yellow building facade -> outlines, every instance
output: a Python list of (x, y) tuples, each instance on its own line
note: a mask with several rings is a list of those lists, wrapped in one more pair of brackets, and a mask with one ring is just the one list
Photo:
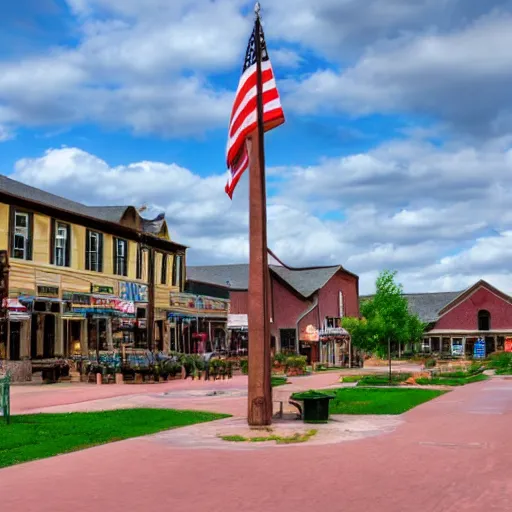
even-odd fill
[(162, 215), (152, 220), (144, 219), (134, 207), (88, 207), (13, 181), (0, 176), (0, 250), (6, 250), (8, 257), (8, 291), (3, 295), (1, 321), (3, 326), (0, 341), (0, 359), (14, 361), (37, 360), (84, 355), (117, 349), (122, 346), (169, 351), (169, 329), (167, 319), (170, 307), (170, 294), (183, 291), (185, 280), (185, 263), (186, 247), (171, 241), (165, 220)]

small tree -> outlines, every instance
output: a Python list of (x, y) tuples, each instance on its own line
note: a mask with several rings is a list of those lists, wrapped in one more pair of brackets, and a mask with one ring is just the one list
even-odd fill
[(368, 319), (368, 324), (375, 340), (375, 351), (381, 356), (387, 352), (389, 361), (389, 372), (391, 380), (391, 346), (392, 342), (400, 344), (418, 340), (421, 336), (424, 326), (416, 315), (409, 313), (407, 300), (403, 295), (402, 286), (395, 282), (396, 271), (382, 271), (376, 281), (376, 293), (373, 298), (364, 302), (361, 306), (361, 314)]

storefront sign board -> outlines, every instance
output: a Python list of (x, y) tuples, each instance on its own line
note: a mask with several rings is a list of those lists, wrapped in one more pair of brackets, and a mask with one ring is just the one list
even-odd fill
[(108, 286), (91, 284), (91, 293), (111, 295), (115, 294), (114, 293), (114, 289), (112, 286)]
[(119, 286), (120, 288), (119, 295), (121, 299), (129, 301), (140, 302), (148, 302), (148, 286), (142, 284), (131, 282), (120, 282)]
[(57, 287), (42, 285), (38, 285), (37, 288), (37, 293), (38, 297), (59, 298), (59, 288)]

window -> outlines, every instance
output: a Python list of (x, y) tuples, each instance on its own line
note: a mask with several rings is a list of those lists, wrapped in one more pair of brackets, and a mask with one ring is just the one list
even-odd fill
[(182, 274), (182, 256), (180, 255), (175, 255), (173, 265), (173, 272), (172, 285), (175, 286), (179, 286), (181, 290)]
[(142, 249), (140, 244), (137, 245), (136, 266), (136, 278), (138, 279), (142, 279), (143, 259)]
[(281, 352), (296, 352), (296, 329), (280, 329)]
[(341, 291), (339, 291), (339, 317), (342, 318), (343, 318), (344, 314), (344, 307), (343, 292)]
[(114, 273), (118, 275), (127, 276), (127, 259), (128, 245), (127, 241), (119, 238), (114, 238)]
[(70, 267), (70, 225), (53, 220), (52, 221), (51, 247), (50, 258), (50, 263), (63, 267)]
[(103, 234), (94, 231), (86, 230), (86, 270), (98, 272), (103, 272)]
[(12, 247), (11, 251), (12, 257), (27, 260), (32, 260), (32, 221), (33, 217), (31, 213), (13, 210), (13, 216), (11, 222), (11, 241)]
[(167, 265), (168, 255), (166, 254), (162, 254), (162, 259), (161, 278), (161, 284), (166, 284), (167, 282)]
[(485, 310), (480, 310), (478, 313), (478, 330), (481, 331), (489, 331), (490, 329), (490, 323), (491, 317), (489, 311)]

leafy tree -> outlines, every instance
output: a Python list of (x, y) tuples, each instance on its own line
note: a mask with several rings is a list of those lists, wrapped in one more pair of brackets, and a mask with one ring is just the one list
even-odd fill
[(391, 344), (403, 344), (420, 340), (425, 326), (416, 315), (409, 312), (407, 299), (403, 296), (403, 290), (401, 285), (395, 282), (396, 272), (386, 270), (381, 272), (376, 281), (376, 294), (370, 299), (361, 303), (361, 314), (366, 320), (366, 336), (370, 339), (365, 343), (369, 347), (373, 345), (373, 350), (381, 357), (387, 353), (389, 358), (391, 357)]

